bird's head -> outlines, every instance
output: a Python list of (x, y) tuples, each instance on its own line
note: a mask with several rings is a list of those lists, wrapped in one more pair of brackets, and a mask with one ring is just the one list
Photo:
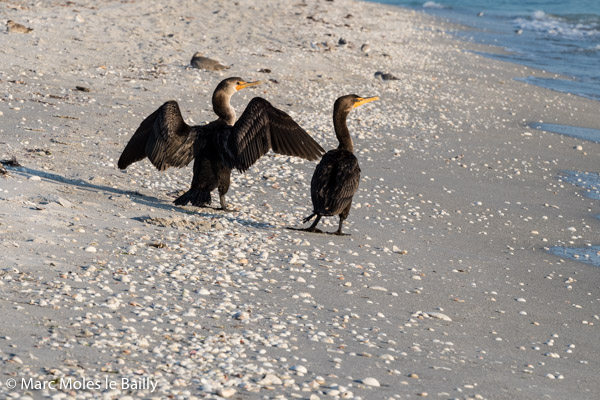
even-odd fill
[(248, 82), (238, 77), (230, 77), (220, 82), (213, 94), (212, 102), (214, 112), (222, 119), (226, 121), (229, 125), (233, 125), (235, 122), (235, 111), (230, 105), (231, 96), (236, 92), (247, 87), (258, 85), (261, 81)]
[(373, 101), (379, 100), (379, 96), (364, 98), (354, 94), (343, 96), (337, 99), (334, 105), (334, 112), (339, 110), (340, 112), (349, 113), (352, 109)]
[(260, 81), (256, 81), (250, 82), (246, 81), (239, 77), (230, 77), (220, 82), (214, 92), (222, 92), (228, 95), (229, 97), (238, 91), (248, 87), (257, 85), (261, 83)]

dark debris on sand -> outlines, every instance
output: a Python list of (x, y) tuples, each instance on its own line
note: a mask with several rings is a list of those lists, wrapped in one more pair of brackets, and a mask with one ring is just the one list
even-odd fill
[(11, 157), (13, 158), (2, 160), (0, 160), (0, 164), (4, 165), (2, 166), (16, 167), (20, 167), (22, 166), (17, 160), (15, 156)]
[(5, 166), (14, 167), (19, 167), (21, 166), (14, 156), (10, 159), (2, 160), (0, 160), (0, 175), (4, 176), (9, 175), (8, 171), (6, 170)]
[(382, 71), (377, 71), (376, 73), (375, 71), (374, 77), (377, 78), (384, 80), (398, 80), (400, 79), (390, 73), (380, 72)]

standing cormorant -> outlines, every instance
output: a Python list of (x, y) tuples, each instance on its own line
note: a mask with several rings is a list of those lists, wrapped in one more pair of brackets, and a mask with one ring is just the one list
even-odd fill
[(378, 100), (378, 97), (363, 98), (353, 94), (340, 97), (335, 101), (333, 116), (334, 128), (339, 144), (338, 148), (328, 151), (322, 158), (316, 168), (311, 181), (311, 195), (313, 207), (313, 213), (302, 221), (306, 223), (316, 216), (315, 220), (310, 227), (298, 230), (322, 233), (322, 231), (316, 227), (321, 217), (339, 215), (339, 226), (337, 231), (331, 234), (343, 235), (342, 230), (343, 221), (348, 217), (350, 210), (353, 196), (358, 189), (360, 177), (360, 169), (357, 158), (353, 155), (353, 143), (348, 130), (346, 120), (348, 115), (352, 109), (372, 101)]
[(123, 170), (132, 163), (148, 157), (154, 166), (161, 171), (171, 167), (184, 167), (194, 158), (193, 175), (191, 188), (173, 202), (177, 205), (185, 205), (189, 203), (195, 206), (204, 207), (211, 203), (211, 191), (218, 187), (221, 209), (226, 209), (225, 195), (229, 188), (231, 171), (234, 167), (243, 173), (270, 149), (277, 153), (312, 160), (318, 159), (324, 152), (321, 146), (316, 142), (286, 113), (274, 107), (265, 99), (258, 97), (252, 99), (237, 122), (235, 112), (230, 103), (231, 96), (237, 91), (247, 87), (259, 84), (261, 82), (247, 82), (238, 77), (231, 77), (220, 82), (213, 94), (212, 101), (214, 113), (220, 118), (204, 126), (189, 126), (184, 122), (177, 102), (172, 100), (165, 103), (143, 121), (126, 146), (118, 162), (118, 167)]

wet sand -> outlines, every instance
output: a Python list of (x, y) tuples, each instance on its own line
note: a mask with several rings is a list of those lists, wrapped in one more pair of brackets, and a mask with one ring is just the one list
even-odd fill
[[(485, 58), (472, 52), (482, 47), (452, 39), (454, 27), (411, 11), (353, 1), (187, 2), (81, 2), (47, 1), (34, 6), (22, 1), (0, 2), (4, 17), (34, 29), (28, 33), (3, 33), (0, 63), (0, 160), (15, 157), (22, 167), (5, 167), (9, 174), (0, 177), (0, 313), (3, 323), (0, 332), (1, 394), (15, 398), (290, 398), (591, 399), (597, 391), (600, 369), (599, 272), (596, 266), (557, 257), (548, 251), (555, 246), (589, 248), (600, 243), (597, 199), (587, 197), (584, 189), (563, 180), (565, 171), (597, 173), (600, 144), (529, 128), (533, 122), (599, 128), (598, 102), (539, 88), (514, 79), (550, 74)], [(146, 159), (120, 172), (115, 161), (140, 122), (166, 100), (176, 99), (188, 124), (213, 120), (209, 97), (219, 80), (236, 75), (265, 84), (235, 94), (231, 101), (239, 115), (251, 97), (262, 96), (290, 114), (327, 149), (337, 146), (331, 120), (333, 101), (340, 95), (380, 96), (381, 100), (352, 111), (348, 121), (363, 175), (346, 228), (350, 238), (287, 231), (311, 212), (309, 189), (315, 163), (269, 154), (243, 175), (234, 172), (228, 200), (236, 213), (171, 205), (174, 198), (191, 183), (191, 167), (158, 173)], [(201, 71), (188, 65), (196, 51), (231, 67), (224, 72)], [(62, 382), (62, 387), (32, 390), (35, 383)], [(400, 80), (376, 79), (377, 71), (392, 74)], [(324, 229), (336, 230), (338, 220), (328, 217)], [(93, 387), (76, 388), (86, 379)]]

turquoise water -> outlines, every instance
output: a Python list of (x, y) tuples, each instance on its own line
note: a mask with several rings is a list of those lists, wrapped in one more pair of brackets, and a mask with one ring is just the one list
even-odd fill
[(600, 200), (600, 174), (593, 172), (569, 171), (562, 171), (561, 178), (562, 182), (563, 181), (579, 187), (583, 189), (586, 196), (593, 199)]
[(600, 0), (575, 0), (555, 1), (525, 0), (448, 0), (426, 1), (404, 0), (380, 0), (376, 2), (414, 8), (476, 29), (457, 33), (460, 37), (480, 43), (497, 45), (508, 51), (507, 55), (488, 55), (506, 61), (519, 63), (565, 76), (567, 79), (525, 78), (527, 82), (559, 91), (571, 93), (600, 101)]
[(600, 143), (600, 130), (596, 129), (554, 124), (544, 123), (536, 123), (538, 122), (529, 124), (531, 128), (560, 134), (597, 143)]
[[(561, 175), (561, 180), (583, 189), (586, 196), (593, 199), (600, 200), (600, 174), (593, 172), (567, 171), (563, 171)], [(596, 245), (597, 246), (575, 247), (554, 246), (550, 248), (549, 252), (554, 255), (564, 258), (566, 258), (595, 266), (600, 267), (600, 246)]]
[(555, 246), (550, 249), (550, 253), (557, 256), (570, 259), (588, 264), (595, 266), (600, 267), (600, 246), (593, 246), (581, 248)]
[(578, 15), (593, 14), (600, 15), (600, 3), (596, 0), (566, 0), (562, 1), (552, 0), (442, 0), (430, 1), (424, 0), (420, 1), (416, 0), (381, 0), (376, 2), (412, 7), (416, 8), (420, 7), (425, 8), (442, 8), (460, 10), (467, 12), (471, 11), (480, 12), (480, 11), (511, 16), (519, 16), (525, 13), (531, 13), (537, 11), (542, 11), (558, 15)]

